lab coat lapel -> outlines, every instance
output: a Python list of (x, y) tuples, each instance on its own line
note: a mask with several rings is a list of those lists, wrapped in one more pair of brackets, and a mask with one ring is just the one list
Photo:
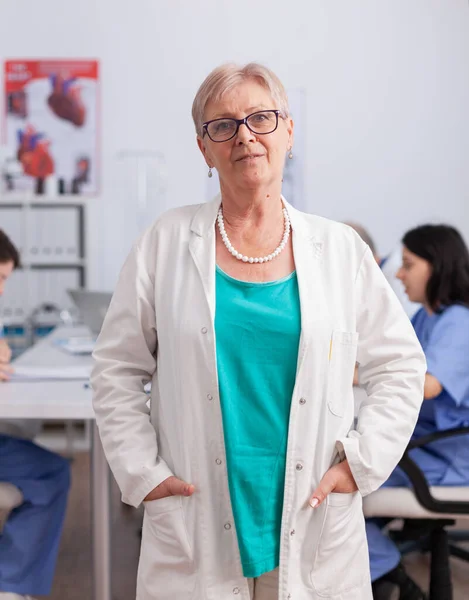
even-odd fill
[(283, 199), (289, 215), (292, 227), (293, 250), (300, 297), (301, 321), (301, 335), (299, 352), (298, 371), (300, 370), (307, 347), (312, 338), (311, 333), (319, 328), (328, 328), (330, 324), (330, 319), (327, 299), (325, 293), (327, 285), (323, 262), (324, 243), (322, 237), (322, 233), (314, 230), (308, 221), (307, 216), (295, 209)]
[(220, 195), (217, 195), (213, 201), (202, 205), (194, 216), (191, 225), (191, 235), (189, 243), (189, 250), (199, 273), (203, 286), (211, 317), (212, 323), (214, 323), (215, 315), (215, 266), (216, 262), (215, 245), (215, 223), (218, 210), (221, 200)]

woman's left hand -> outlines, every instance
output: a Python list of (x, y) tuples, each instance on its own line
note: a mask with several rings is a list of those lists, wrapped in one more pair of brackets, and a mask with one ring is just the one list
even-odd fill
[(309, 503), (313, 509), (320, 505), (331, 492), (344, 494), (356, 492), (358, 488), (351, 471), (348, 461), (346, 460), (335, 465), (328, 470), (312, 495), (309, 501)]

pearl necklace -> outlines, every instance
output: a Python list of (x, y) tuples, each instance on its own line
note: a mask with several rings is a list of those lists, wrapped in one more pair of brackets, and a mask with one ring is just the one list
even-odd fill
[(286, 208), (282, 209), (285, 224), (284, 233), (282, 240), (278, 247), (270, 254), (264, 257), (248, 257), (238, 252), (232, 245), (225, 230), (222, 208), (220, 205), (217, 217), (217, 221), (220, 234), (224, 244), (229, 252), (237, 259), (244, 262), (253, 263), (261, 263), (268, 262), (277, 257), (285, 247), (289, 238), (291, 227), (290, 220)]

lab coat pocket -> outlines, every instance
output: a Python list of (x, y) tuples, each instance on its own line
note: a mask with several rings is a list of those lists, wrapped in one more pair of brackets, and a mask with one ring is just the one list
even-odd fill
[(193, 553), (186, 526), (181, 497), (176, 495), (169, 497), (144, 503), (145, 510), (143, 526), (141, 551), (138, 571), (137, 594), (137, 600), (146, 600), (154, 597), (157, 590), (159, 600), (172, 600), (176, 598), (183, 600), (191, 600), (196, 581)]
[(326, 514), (311, 573), (311, 583), (317, 594), (329, 598), (341, 597), (348, 591), (366, 584), (369, 578), (369, 561), (361, 496), (359, 492), (348, 494), (330, 494), (327, 499)]
[(337, 507), (343, 506), (347, 506), (353, 503), (355, 496), (356, 492), (351, 493), (330, 493), (327, 497), (327, 505)]
[(327, 404), (330, 411), (335, 415), (343, 418), (347, 401), (351, 402), (353, 407), (353, 379), (357, 353), (358, 339), (358, 333), (352, 332), (333, 331), (330, 342), (329, 353), (329, 364), (327, 380)]
[(143, 504), (145, 511), (149, 516), (153, 516), (173, 510), (177, 510), (181, 508), (181, 500), (180, 496), (170, 496), (159, 499), (148, 501), (144, 501)]

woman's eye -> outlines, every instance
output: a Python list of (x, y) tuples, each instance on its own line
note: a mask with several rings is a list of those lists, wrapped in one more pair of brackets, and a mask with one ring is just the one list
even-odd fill
[(223, 131), (230, 128), (230, 123), (228, 122), (221, 122), (216, 125), (216, 131)]

